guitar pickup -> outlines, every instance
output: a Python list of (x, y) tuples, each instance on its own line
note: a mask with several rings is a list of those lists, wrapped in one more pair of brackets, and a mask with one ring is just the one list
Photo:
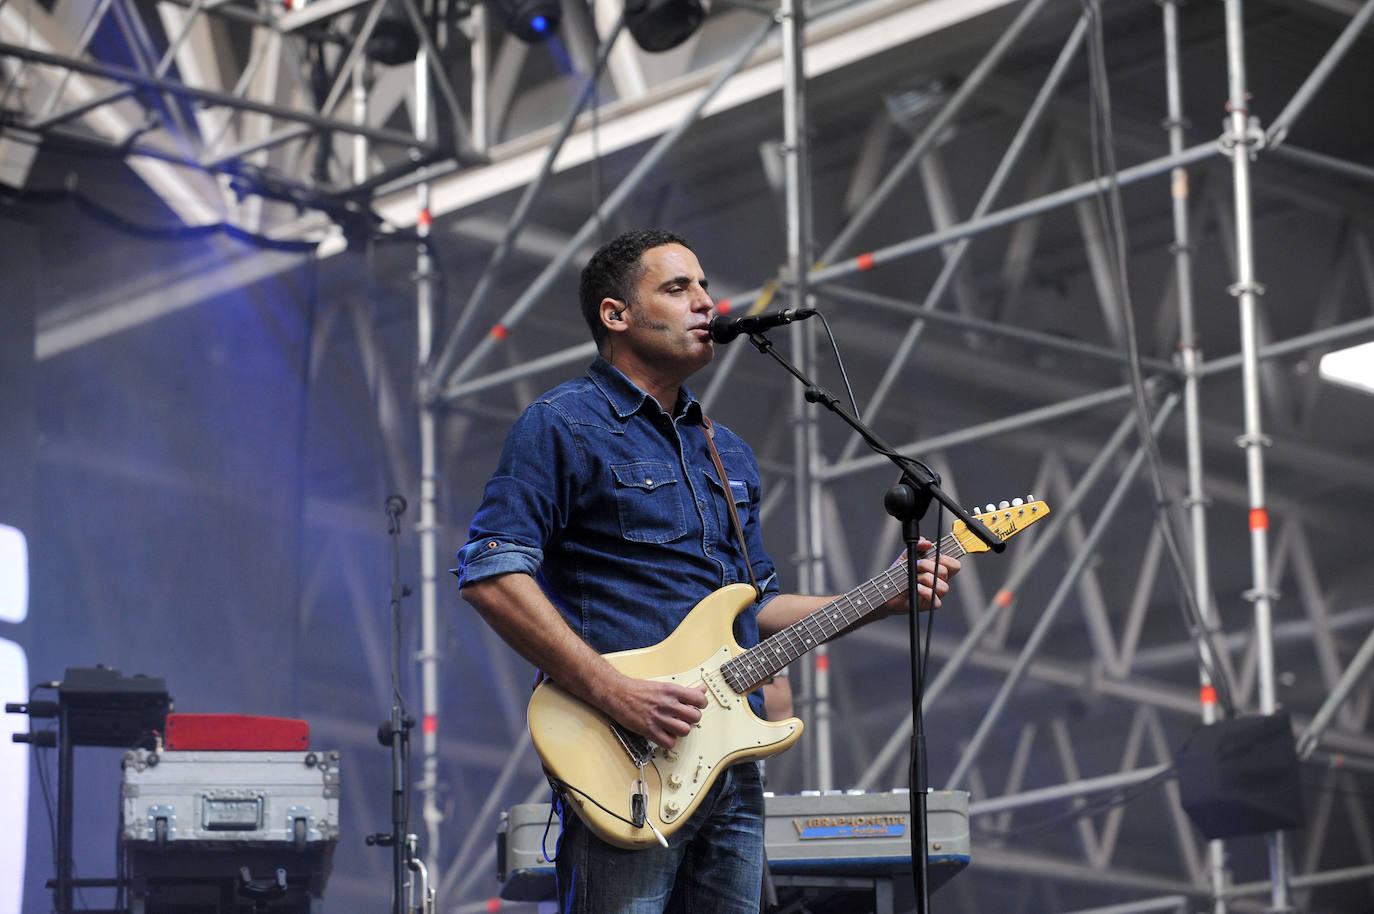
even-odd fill
[[(724, 680), (719, 667), (708, 667), (703, 665), (699, 670), (703, 682), (712, 696), (724, 708), (729, 709), (732, 700), (737, 699), (739, 695)], [(717, 653), (721, 654), (722, 663), (730, 659), (728, 650), (723, 647)]]
[(702, 681), (707, 687), (708, 691), (722, 707), (728, 709), (730, 705), (729, 695), (726, 690), (729, 689), (717, 671), (710, 671), (702, 669)]

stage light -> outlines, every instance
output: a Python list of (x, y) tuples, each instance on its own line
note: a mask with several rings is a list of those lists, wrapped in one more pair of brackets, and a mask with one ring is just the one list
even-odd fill
[(368, 58), (376, 62), (390, 66), (395, 66), (415, 60), (420, 44), (420, 39), (404, 9), (394, 2), (387, 2), (365, 44), (365, 52)]
[(561, 15), (561, 7), (558, 0), (490, 0), (491, 5), (499, 12), (505, 24), (506, 30), (527, 43), (541, 42), (553, 37), (559, 26)]
[(679, 45), (694, 33), (705, 17), (709, 7), (700, 0), (626, 0), (624, 11), (626, 26), (637, 44), (646, 51), (656, 52), (669, 50)]

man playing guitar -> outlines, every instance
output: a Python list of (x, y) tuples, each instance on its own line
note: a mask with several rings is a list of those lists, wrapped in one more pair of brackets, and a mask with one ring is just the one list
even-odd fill
[[(732, 639), (745, 649), (813, 613), (833, 598), (780, 593), (775, 568), (759, 536), (760, 474), (751, 448), (728, 428), (710, 422), (684, 383), (715, 354), (708, 327), (714, 308), (706, 276), (687, 241), (660, 229), (624, 233), (597, 251), (581, 273), (580, 304), (600, 354), (584, 375), (538, 397), (514, 424), (459, 557), (461, 593), (502, 638), (560, 688), (659, 752), (668, 754), (697, 727), (711, 701), (707, 685), (628, 675), (602, 655), (656, 646), (673, 634), (700, 600), (727, 585), (754, 584), (733, 622)], [(560, 910), (566, 914), (657, 914), (664, 911), (757, 912), (763, 864), (762, 787), (755, 761), (724, 765), (668, 838), (631, 849), (605, 841), (565, 807), (556, 863)], [(918, 584), (921, 607), (937, 608), (960, 564), (943, 554), (939, 566), (922, 559)], [(864, 621), (906, 609), (900, 592)], [(762, 718), (762, 698), (756, 689), (747, 696), (751, 711)]]

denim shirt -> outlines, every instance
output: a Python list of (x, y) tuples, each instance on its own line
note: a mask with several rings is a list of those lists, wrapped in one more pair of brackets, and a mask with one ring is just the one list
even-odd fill
[[(534, 401), (514, 424), (471, 526), (469, 540), (458, 552), (461, 585), (510, 572), (532, 575), (572, 628), (599, 654), (649, 646), (669, 636), (698, 601), (725, 584), (748, 581), (744, 560), (734, 536), (723, 489), (708, 448), (700, 403), (684, 387), (674, 417), (600, 356), (583, 377), (566, 382)], [(733, 636), (745, 649), (758, 643), (757, 610), (778, 591), (774, 566), (760, 539), (760, 477), (754, 453), (742, 439), (716, 422), (715, 439), (744, 532), (753, 571), (764, 597), (736, 617)]]

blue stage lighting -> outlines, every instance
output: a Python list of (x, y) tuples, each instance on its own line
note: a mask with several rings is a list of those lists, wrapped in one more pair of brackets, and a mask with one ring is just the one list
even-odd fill
[(492, 7), (499, 12), (505, 24), (506, 30), (527, 43), (533, 43), (547, 40), (555, 34), (559, 25), (561, 14), (561, 8), (558, 0), (489, 0)]

